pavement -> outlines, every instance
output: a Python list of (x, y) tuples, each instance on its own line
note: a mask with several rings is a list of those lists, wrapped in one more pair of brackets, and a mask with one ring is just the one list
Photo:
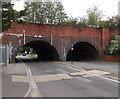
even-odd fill
[(24, 65), (22, 63), (18, 63), (16, 64), (10, 64), (6, 67), (3, 67), (2, 70), (2, 97), (24, 97), (27, 92), (29, 88), (29, 87), (28, 83), (22, 82), (23, 83), (17, 82), (12, 82), (11, 76), (13, 75), (17, 75), (21, 76), (19, 75), (26, 76), (26, 73)]
[(2, 98), (2, 68), (0, 66), (0, 99)]

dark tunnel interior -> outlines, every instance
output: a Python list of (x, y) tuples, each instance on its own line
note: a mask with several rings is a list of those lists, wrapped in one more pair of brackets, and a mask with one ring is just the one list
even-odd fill
[(73, 45), (73, 50), (70, 49), (67, 55), (67, 59), (65, 60), (69, 61), (73, 60), (74, 61), (88, 61), (97, 60), (99, 57), (98, 51), (97, 50), (94, 46), (89, 43), (85, 42), (78, 42), (80, 43), (75, 43), (77, 44)]
[(37, 40), (35, 41), (33, 41), (28, 43), (23, 46), (24, 47), (30, 47), (34, 49), (38, 57), (39, 61), (59, 61), (59, 59), (60, 61), (59, 56), (55, 48), (50, 44), (46, 42)]

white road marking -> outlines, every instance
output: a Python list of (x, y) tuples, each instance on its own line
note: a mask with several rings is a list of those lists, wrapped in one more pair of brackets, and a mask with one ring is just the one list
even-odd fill
[[(83, 68), (81, 68), (79, 69), (71, 66), (65, 66), (66, 64), (64, 63), (59, 62), (61, 64), (61, 66), (70, 68), (69, 68), (77, 71), (85, 72), (87, 74), (92, 76), (96, 76), (102, 78), (103, 79), (109, 80), (115, 82), (115, 83), (120, 83), (118, 80), (114, 80), (106, 77), (101, 76), (100, 74), (93, 73), (93, 72), (91, 73), (83, 69)], [(67, 65), (69, 65), (67, 64)], [(119, 79), (119, 78), (118, 79)]]
[(27, 76), (23, 76), (11, 75), (12, 81), (13, 82), (28, 82), (28, 77)]
[(69, 72), (62, 69), (55, 69), (58, 71), (62, 73), (67, 73), (65, 74), (69, 73)]
[(92, 81), (83, 77), (74, 77), (75, 79), (80, 80), (84, 82), (92, 82)]
[[(21, 58), (20, 60), (23, 64), (25, 67), (27, 74), (27, 78), (23, 78), (26, 79), (27, 79), (27, 80), (29, 84), (29, 88), (23, 99), (25, 98), (26, 99), (26, 97), (31, 97), (29, 98), (33, 97), (37, 97), (38, 95), (38, 88), (36, 84), (32, 75), (32, 73), (29, 67), (23, 62), (22, 62)], [(39, 93), (39, 97), (40, 95), (42, 97), (41, 93)]]
[[(70, 79), (74, 78), (72, 77), (67, 74), (53, 74), (51, 75), (46, 75), (34, 76), (35, 82), (43, 82), (52, 81), (66, 79)], [(27, 82), (27, 79), (26, 81), (27, 77), (28, 76), (22, 76), (12, 75), (12, 81), (15, 82)]]
[[(83, 77), (89, 77), (93, 76), (95, 76), (87, 73), (86, 75), (86, 72), (79, 72), (70, 73), (61, 69), (56, 69), (62, 72), (64, 73), (62, 74), (58, 74), (44, 75), (33, 76), (33, 77), (36, 83), (37, 82), (43, 82), (52, 81), (66, 79), (70, 79), (75, 78), (80, 80), (81, 79), (82, 81)], [(27, 76), (22, 76), (12, 75), (12, 81), (15, 82), (27, 82)], [(108, 74), (110, 73), (106, 72), (95, 70), (89, 70), (91, 71), (86, 71), (92, 73), (97, 73), (101, 75)], [(82, 77), (74, 77), (76, 76), (84, 76)], [(89, 79), (86, 80), (86, 78), (85, 79), (84, 81), (86, 81)], [(89, 80), (89, 82), (93, 82), (91, 81)]]
[[(59, 71), (63, 73), (64, 74), (58, 74), (44, 75), (33, 76), (34, 81), (35, 80), (34, 84), (33, 84), (34, 86), (35, 82), (43, 82), (54, 81), (66, 79), (71, 79), (76, 78), (74, 79), (80, 80), (86, 82), (92, 82), (92, 81), (86, 78), (83, 77), (93, 77), (96, 76), (101, 78), (104, 79), (112, 81), (118, 83), (120, 83), (118, 80), (119, 78), (117, 80), (117, 77), (114, 78), (116, 78), (115, 80), (113, 79), (107, 78), (109, 77), (105, 77), (102, 75), (110, 74), (110, 72), (108, 72), (97, 70), (91, 70), (87, 71), (82, 68), (79, 69), (71, 66), (66, 66), (66, 64), (63, 64), (63, 62), (61, 66), (62, 66), (75, 70), (80, 72), (78, 72), (70, 73), (66, 71), (61, 69), (56, 69)], [(27, 82), (28, 77), (26, 76), (22, 76), (12, 75), (12, 81), (15, 82)], [(31, 72), (29, 68), (28, 70), (30, 72)], [(36, 84), (35, 87), (33, 88), (36, 88)], [(82, 77), (80, 77), (81, 75)]]

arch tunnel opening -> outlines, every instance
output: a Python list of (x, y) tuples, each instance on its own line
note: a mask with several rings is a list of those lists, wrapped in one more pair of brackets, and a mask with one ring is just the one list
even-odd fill
[(71, 51), (71, 48), (68, 52), (66, 60), (68, 61), (72, 61), (70, 60), (75, 61), (89, 61), (98, 60), (99, 58), (99, 54), (97, 49), (91, 44), (87, 42), (80, 42), (78, 43), (77, 43), (73, 45), (73, 49)]
[(37, 54), (37, 58), (36, 56), (37, 61), (59, 61), (60, 59), (58, 53), (54, 47), (55, 46), (53, 46), (50, 44), (44, 41), (36, 40), (34, 41), (30, 41), (32, 42), (27, 43), (21, 47), (25, 48), (24, 47), (28, 48), (32, 48), (33, 49), (35, 54)]

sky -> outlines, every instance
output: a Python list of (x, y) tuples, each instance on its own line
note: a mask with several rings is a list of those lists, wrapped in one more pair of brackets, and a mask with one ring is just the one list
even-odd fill
[[(120, 0), (61, 0), (64, 7), (65, 11), (68, 15), (68, 16), (73, 17), (79, 17), (77, 16), (81, 17), (85, 17), (87, 12), (85, 11), (89, 8), (93, 8), (91, 7), (96, 6), (98, 7), (101, 12), (102, 10), (103, 18), (111, 17), (117, 15), (118, 15), (118, 3)], [(16, 0), (15, 5), (15, 7), (14, 8), (18, 10), (18, 11), (23, 9), (24, 3), (25, 0)]]

